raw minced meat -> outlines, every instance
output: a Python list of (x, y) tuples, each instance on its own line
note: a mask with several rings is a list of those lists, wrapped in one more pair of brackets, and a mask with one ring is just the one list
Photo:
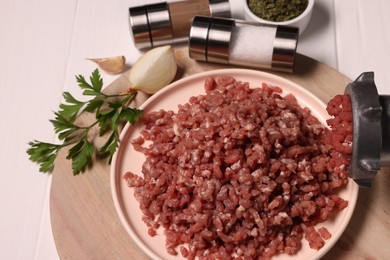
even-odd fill
[(205, 94), (191, 97), (186, 104), (179, 105), (178, 112), (160, 110), (143, 115), (142, 122), (145, 126), (138, 138), (132, 141), (134, 149), (145, 154), (146, 159), (142, 167), (142, 174), (127, 172), (124, 177), (130, 187), (134, 188), (134, 194), (143, 213), (143, 220), (149, 228), (149, 235), (154, 236), (158, 228), (163, 228), (166, 238), (167, 253), (180, 255), (190, 259), (266, 259), (281, 253), (294, 254), (301, 248), (301, 240), (305, 237), (313, 249), (320, 249), (331, 234), (324, 228), (315, 231), (314, 226), (346, 207), (349, 203), (337, 195), (337, 190), (348, 182), (347, 171), (351, 149), (351, 119), (343, 108), (348, 106), (348, 98), (340, 97), (330, 102), (329, 112), (334, 118), (327, 122), (331, 126), (343, 124), (343, 130), (325, 129), (307, 108), (300, 107), (293, 95), (282, 96), (282, 88), (265, 84), (260, 88), (251, 89), (248, 83), (236, 81), (233, 77), (223, 76), (205, 79)]

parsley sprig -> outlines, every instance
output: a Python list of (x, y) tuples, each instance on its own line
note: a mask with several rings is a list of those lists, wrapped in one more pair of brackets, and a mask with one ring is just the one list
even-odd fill
[[(99, 158), (109, 157), (109, 164), (119, 144), (119, 127), (127, 121), (134, 125), (141, 118), (143, 111), (139, 109), (129, 107), (130, 102), (137, 96), (137, 91), (129, 91), (125, 93), (109, 95), (102, 92), (103, 85), (103, 81), (98, 69), (95, 69), (89, 79), (90, 83), (81, 75), (75, 76), (79, 86), (83, 91), (82, 95), (94, 97), (87, 101), (80, 101), (75, 98), (68, 92), (63, 92), (63, 97), (65, 102), (60, 104), (58, 112), (54, 112), (55, 118), (49, 121), (54, 125), (54, 130), (62, 144), (54, 144), (35, 140), (28, 143), (30, 147), (27, 151), (30, 160), (39, 164), (41, 172), (50, 173), (53, 171), (56, 158), (60, 149), (67, 146), (71, 146), (68, 151), (67, 158), (72, 161), (72, 170), (74, 175), (84, 172), (92, 163), (94, 155)], [(93, 142), (89, 136), (90, 131), (96, 124), (99, 128), (99, 137), (108, 133), (108, 138), (101, 147), (97, 147)], [(95, 121), (89, 125), (83, 126), (76, 123), (76, 118), (83, 112), (95, 113)]]

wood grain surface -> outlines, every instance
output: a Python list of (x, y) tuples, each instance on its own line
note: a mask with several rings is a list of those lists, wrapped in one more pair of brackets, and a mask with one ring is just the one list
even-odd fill
[[(123, 227), (116, 213), (110, 192), (110, 168), (106, 161), (97, 161), (83, 174), (73, 176), (71, 169), (71, 163), (66, 158), (67, 150), (63, 149), (57, 159), (53, 175), (50, 198), (50, 209), (53, 234), (60, 259), (149, 259), (132, 240)], [(371, 189), (360, 189), (357, 205), (353, 216), (343, 235), (336, 244), (323, 259), (385, 259), (390, 256), (390, 248), (386, 242), (390, 241), (390, 233), (389, 229), (390, 217), (390, 170), (382, 170), (377, 176)], [(335, 95), (343, 92), (346, 85), (350, 80), (339, 72), (325, 65), (303, 55), (298, 54), (294, 74), (270, 72), (286, 78), (304, 87), (326, 102)], [(175, 54), (179, 67), (176, 79), (204, 71), (225, 68), (228, 66), (200, 63), (189, 59), (186, 48), (175, 49)], [(120, 92), (128, 88), (129, 84), (125, 75), (121, 76), (106, 88), (106, 92)], [(77, 120), (82, 123), (87, 123), (93, 119), (93, 115), (83, 114)], [(138, 106), (149, 97), (145, 95), (139, 95), (134, 106)], [(96, 142), (102, 142), (106, 137), (98, 137)]]

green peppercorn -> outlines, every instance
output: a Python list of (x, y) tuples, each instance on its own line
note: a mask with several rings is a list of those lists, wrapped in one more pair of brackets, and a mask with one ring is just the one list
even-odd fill
[(290, 20), (298, 16), (303, 13), (306, 8), (308, 4), (308, 0), (247, 0), (249, 9), (257, 16), (262, 19), (277, 22), (281, 22)]

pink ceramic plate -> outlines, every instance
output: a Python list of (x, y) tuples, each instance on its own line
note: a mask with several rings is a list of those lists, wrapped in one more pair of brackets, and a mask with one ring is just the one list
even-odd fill
[[(146, 225), (142, 222), (142, 214), (139, 208), (139, 203), (135, 199), (133, 195), (133, 190), (129, 188), (122, 177), (128, 171), (135, 173), (141, 174), (141, 168), (145, 158), (142, 154), (133, 150), (130, 141), (139, 136), (139, 132), (143, 126), (140, 124), (134, 127), (126, 125), (121, 134), (121, 143), (119, 148), (113, 159), (111, 169), (111, 186), (114, 203), (118, 214), (123, 225), (131, 237), (148, 256), (154, 259), (183, 259), (179, 252), (178, 256), (169, 255), (166, 251), (165, 246), (165, 238), (162, 230), (158, 230), (158, 235), (151, 237), (148, 234)], [(310, 108), (313, 114), (324, 124), (328, 115), (325, 109), (325, 104), (312, 94), (298, 85), (286, 79), (267, 73), (253, 70), (235, 69), (222, 69), (196, 74), (185, 78), (171, 84), (154, 95), (139, 108), (144, 109), (145, 113), (161, 109), (177, 111), (177, 105), (186, 103), (191, 96), (197, 95), (205, 93), (203, 86), (204, 80), (206, 77), (214, 75), (229, 75), (233, 76), (238, 80), (249, 82), (252, 88), (260, 87), (263, 82), (278, 86), (283, 89), (283, 95), (291, 93), (296, 97), (301, 106)], [(307, 259), (319, 259), (335, 244), (345, 229), (353, 213), (357, 199), (358, 193), (358, 188), (354, 181), (351, 180), (345, 189), (341, 191), (339, 195), (344, 199), (349, 200), (349, 206), (338, 214), (337, 217), (317, 226), (321, 227), (324, 226), (331, 232), (332, 236), (321, 250), (317, 251), (309, 248), (308, 243), (303, 238), (303, 245), (298, 254), (291, 256), (285, 254), (275, 257), (275, 259), (294, 259), (298, 260)]]

